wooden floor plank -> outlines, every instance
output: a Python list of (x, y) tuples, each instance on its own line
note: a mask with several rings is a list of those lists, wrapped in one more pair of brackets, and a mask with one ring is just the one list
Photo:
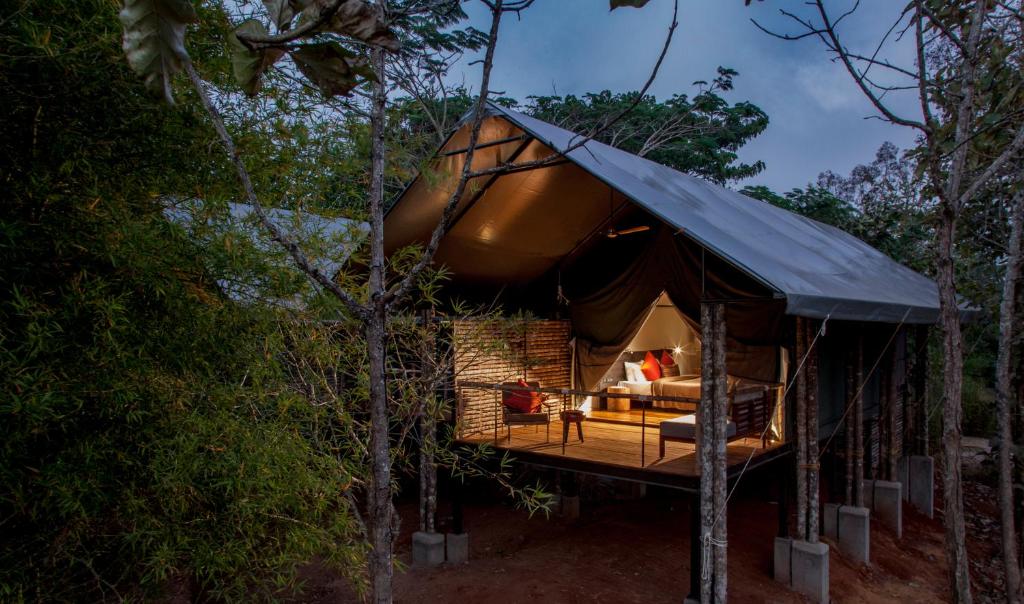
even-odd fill
[[(643, 431), (640, 425), (594, 421), (584, 421), (584, 443), (578, 440), (575, 426), (570, 424), (569, 437), (564, 449), (561, 441), (562, 429), (561, 422), (556, 421), (551, 424), (551, 439), (547, 441), (545, 428), (513, 427), (510, 441), (506, 438), (507, 430), (500, 429), (498, 443), (494, 442), (493, 433), (464, 435), (459, 441), (470, 443), (492, 443), (499, 450), (521, 451), (558, 458), (563, 457), (612, 465), (691, 477), (699, 476), (695, 447), (692, 443), (666, 442), (666, 456), (658, 459), (658, 429), (649, 425)], [(743, 465), (754, 451), (755, 457), (782, 445), (773, 443), (762, 449), (758, 439), (743, 438), (730, 442), (727, 447), (727, 462), (730, 467)], [(646, 446), (642, 463), (641, 456), (641, 437)]]

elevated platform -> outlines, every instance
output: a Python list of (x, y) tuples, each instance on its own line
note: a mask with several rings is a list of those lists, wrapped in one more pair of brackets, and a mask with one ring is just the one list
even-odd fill
[[(573, 429), (566, 444), (561, 443), (561, 424), (555, 419), (549, 442), (543, 427), (514, 427), (509, 440), (503, 428), (496, 443), (493, 433), (465, 435), (456, 442), (466, 444), (492, 444), (499, 453), (510, 452), (515, 460), (533, 465), (574, 471), (693, 491), (699, 488), (696, 446), (689, 443), (667, 442), (665, 458), (658, 458), (659, 432), (654, 418), (647, 416), (647, 426), (639, 425), (629, 416), (610, 421), (599, 417), (586, 420), (583, 425), (584, 443), (578, 440)], [(728, 443), (727, 449), (729, 477), (734, 478), (750, 458), (749, 471), (783, 458), (789, 454), (791, 448), (783, 442), (762, 447), (759, 439), (743, 438)], [(676, 417), (679, 413), (669, 413), (668, 417)]]

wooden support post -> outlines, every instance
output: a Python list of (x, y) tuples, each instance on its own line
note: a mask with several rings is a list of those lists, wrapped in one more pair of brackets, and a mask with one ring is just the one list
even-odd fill
[(808, 516), (806, 541), (817, 544), (819, 535), (819, 503), (820, 491), (819, 484), (820, 478), (818, 412), (818, 368), (818, 348), (815, 343), (816, 329), (810, 329), (816, 324), (808, 320), (804, 331), (808, 349), (806, 388), (806, 427), (807, 443), (806, 460), (807, 482), (807, 514)]
[(863, 336), (859, 335), (857, 342), (856, 358), (854, 366), (854, 381), (856, 385), (854, 404), (854, 481), (854, 500), (853, 504), (857, 507), (864, 507), (863, 481), (864, 477), (864, 436), (863, 431), (864, 421), (863, 398), (863, 386), (864, 376), (863, 369), (864, 363)]
[[(806, 481), (807, 447), (807, 395), (806, 364), (804, 360), (806, 353), (806, 328), (804, 319), (796, 317), (796, 328), (795, 355), (797, 364), (795, 417), (796, 425), (796, 468), (797, 538), (803, 540), (807, 539), (807, 485)], [(804, 367), (799, 366), (801, 362), (805, 363)]]
[(704, 556), (710, 556), (711, 576), (701, 578), (701, 602), (725, 603), (727, 591), (727, 495), (726, 470), (726, 439), (728, 392), (725, 362), (726, 332), (723, 303), (701, 303), (702, 357), (701, 403), (698, 409), (697, 430), (699, 454), (701, 531), (700, 540)]

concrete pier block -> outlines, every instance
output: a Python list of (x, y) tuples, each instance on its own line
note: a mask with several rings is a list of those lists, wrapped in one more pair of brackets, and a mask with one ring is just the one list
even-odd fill
[(827, 544), (821, 542), (811, 543), (804, 541), (793, 541), (791, 555), (792, 588), (796, 591), (805, 595), (813, 601), (824, 604), (829, 601), (829, 549)]
[(859, 562), (868, 563), (870, 554), (870, 513), (867, 508), (851, 506), (842, 506), (838, 512), (838, 544), (841, 551), (846, 555)]
[(904, 482), (907, 500), (928, 517), (932, 519), (934, 512), (934, 462), (931, 456), (909, 456), (907, 466), (907, 480)]
[(569, 496), (563, 495), (561, 498), (561, 514), (563, 518), (574, 521), (579, 519), (580, 515), (580, 496)]
[(418, 531), (413, 533), (412, 538), (412, 562), (414, 566), (434, 566), (442, 564), (445, 560), (445, 535), (438, 533), (431, 533)]
[(445, 533), (446, 559), (449, 564), (459, 564), (467, 562), (469, 558), (469, 537), (468, 533)]
[(834, 540), (838, 539), (838, 516), (839, 510), (842, 506), (837, 503), (826, 503), (823, 507), (822, 520), (823, 530), (823, 534), (827, 537)]
[(862, 480), (862, 488), (864, 503), (864, 508), (873, 509), (874, 483), (875, 481), (870, 479)]
[(895, 533), (897, 538), (902, 538), (902, 485), (897, 482), (875, 480), (873, 487), (873, 511), (881, 523)]
[(787, 586), (792, 586), (791, 567), (791, 552), (793, 540), (790, 538), (776, 537), (774, 543), (773, 566), (774, 580)]

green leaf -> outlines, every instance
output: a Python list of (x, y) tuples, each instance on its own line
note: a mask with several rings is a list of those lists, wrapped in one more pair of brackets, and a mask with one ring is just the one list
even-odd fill
[(631, 7), (640, 8), (646, 5), (649, 0), (610, 0), (610, 11), (620, 7)]
[(173, 103), (171, 84), (172, 76), (180, 70), (189, 59), (184, 43), (185, 26), (198, 20), (194, 8), (189, 0), (125, 0), (124, 6), (118, 16), (124, 28), (123, 46), (130, 68), (143, 78), (148, 90), (163, 97), (168, 103)]
[(289, 29), (295, 13), (289, 0), (262, 0), (263, 3), (270, 17), (279, 31), (285, 31)]
[[(343, 2), (326, 25), (325, 30), (348, 36), (369, 44), (376, 45), (392, 51), (400, 50), (400, 44), (395, 34), (388, 29), (377, 6), (363, 0), (349, 0)], [(305, 5), (304, 10), (308, 17), (314, 18), (325, 9), (333, 4), (333, 0), (315, 0)]]
[(348, 96), (353, 88), (359, 84), (360, 79), (376, 79), (365, 58), (356, 57), (335, 43), (323, 43), (302, 46), (290, 53), (298, 68), (321, 92), (327, 98), (337, 95)]
[(253, 19), (241, 23), (228, 38), (231, 49), (231, 57), (234, 79), (248, 96), (255, 96), (259, 90), (263, 73), (277, 61), (284, 53), (283, 49), (272, 48), (253, 50), (246, 46), (239, 38), (239, 33), (245, 37), (265, 37), (267, 33), (266, 29), (262, 23)]

